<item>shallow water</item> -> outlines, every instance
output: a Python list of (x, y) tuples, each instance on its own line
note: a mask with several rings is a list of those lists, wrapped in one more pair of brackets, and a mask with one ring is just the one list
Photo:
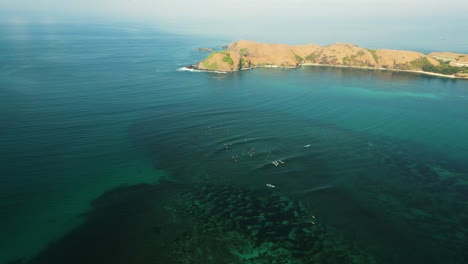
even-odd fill
[[(296, 70), (262, 69), (226, 74), (178, 71), (182, 66), (201, 60), (207, 53), (192, 50), (198, 47), (217, 47), (230, 41), (164, 34), (147, 30), (129, 33), (118, 29), (63, 26), (48, 30), (38, 27), (7, 29), (0, 46), (0, 124), (0, 165), (0, 262), (17, 259), (33, 259), (32, 263), (58, 263), (77, 252), (88, 251), (86, 262), (101, 262), (114, 254), (113, 258), (138, 263), (148, 260), (168, 262), (171, 256), (157, 256), (144, 249), (135, 253), (135, 249), (153, 246), (159, 250), (177, 245), (191, 252), (193, 244), (180, 245), (180, 238), (189, 235), (197, 242), (198, 221), (213, 221), (191, 210), (194, 225), (184, 221), (182, 202), (170, 206), (181, 209), (173, 215), (165, 204), (208, 185), (221, 188), (247, 188), (263, 198), (267, 183), (275, 185), (274, 194), (301, 204), (301, 210), (315, 216), (331, 237), (364, 252), (380, 263), (462, 263), (468, 244), (468, 121), (468, 82), (409, 73), (318, 67), (304, 67)], [(133, 241), (116, 251), (97, 250), (95, 244), (80, 245), (96, 236), (103, 241)], [(128, 215), (106, 234), (101, 236), (98, 230), (110, 223), (115, 216)], [(217, 252), (215, 232), (200, 250), (208, 254)], [(244, 228), (226, 225), (216, 232), (244, 232)], [(194, 253), (188, 264), (209, 261)], [(196, 194), (184, 202), (212, 205), (209, 201), (199, 202)], [(168, 179), (180, 184), (157, 185), (161, 179)], [(229, 256), (235, 264), (240, 252), (212, 257)], [(107, 194), (90, 204), (107, 191), (120, 186), (110, 198)], [(251, 210), (260, 215), (267, 207), (259, 205)], [(124, 227), (141, 234), (130, 239)], [(155, 222), (141, 221), (143, 215)], [(147, 234), (155, 232), (162, 235), (154, 237)], [(293, 221), (286, 216), (280, 221)], [(140, 183), (149, 183), (148, 187), (141, 187)]]

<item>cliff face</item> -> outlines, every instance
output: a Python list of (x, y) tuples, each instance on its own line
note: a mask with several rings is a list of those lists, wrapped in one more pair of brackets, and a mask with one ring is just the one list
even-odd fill
[[(373, 50), (362, 48), (352, 44), (336, 44), (325, 46), (320, 46), (313, 44), (292, 46), (283, 44), (274, 44), (260, 43), (244, 40), (229, 44), (226, 51), (212, 53), (206, 59), (195, 65), (196, 68), (203, 70), (230, 71), (234, 71), (264, 66), (269, 66), (290, 68), (294, 68), (304, 64), (313, 64), (343, 66), (357, 67), (380, 68), (395, 70), (414, 70), (419, 71), (427, 69), (435, 69), (441, 66), (441, 61), (439, 61), (437, 56), (443, 56), (448, 55), (444, 53), (431, 53), (429, 56), (418, 52), (394, 50)], [(459, 54), (451, 55), (452, 57), (456, 57), (456, 63), (466, 62), (468, 67), (468, 55)]]

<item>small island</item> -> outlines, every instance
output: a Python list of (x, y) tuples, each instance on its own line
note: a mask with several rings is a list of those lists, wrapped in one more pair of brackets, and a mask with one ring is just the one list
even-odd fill
[(210, 48), (196, 48), (193, 50), (198, 51), (214, 51), (214, 49)]
[(338, 43), (326, 46), (312, 44), (292, 46), (283, 44), (274, 44), (260, 43), (244, 40), (229, 44), (226, 50), (212, 53), (204, 60), (196, 64), (187, 66), (190, 69), (206, 71), (232, 72), (260, 67), (293, 68), (297, 68), (306, 65), (312, 65), (359, 68), (414, 72), (453, 78), (461, 78), (468, 79), (468, 54), (462, 54), (447, 52), (436, 52), (426, 55), (422, 53), (410, 51), (362, 48), (356, 45), (345, 43)]

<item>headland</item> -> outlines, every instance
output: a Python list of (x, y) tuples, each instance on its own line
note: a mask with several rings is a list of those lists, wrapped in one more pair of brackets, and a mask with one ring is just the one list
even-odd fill
[(463, 54), (447, 52), (434, 52), (427, 55), (419, 52), (398, 50), (376, 49), (368, 49), (347, 43), (338, 43), (326, 46), (320, 46), (315, 44), (299, 45), (294, 46), (283, 44), (270, 44), (244, 40), (229, 44), (225, 50), (211, 53), (203, 61), (186, 67), (195, 70), (225, 72), (231, 72), (262, 67), (289, 68), (297, 68), (305, 65), (361, 68), (413, 72), (427, 74), (444, 77), (468, 79), (468, 54)]

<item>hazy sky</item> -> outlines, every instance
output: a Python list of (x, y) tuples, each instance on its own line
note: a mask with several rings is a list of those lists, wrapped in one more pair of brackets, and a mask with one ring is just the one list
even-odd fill
[[(468, 0), (282, 0), (111, 0), (0, 0), (1, 18), (11, 23), (36, 22), (46, 23), (71, 21), (137, 23), (155, 25), (166, 31), (198, 34), (215, 35), (264, 41), (296, 43), (314, 42), (320, 44), (324, 42), (355, 42), (361, 40), (362, 44), (396, 46), (407, 38), (418, 40), (422, 43), (433, 42), (428, 48), (446, 43), (462, 48), (465, 43), (468, 50)], [(398, 38), (397, 43), (388, 43), (393, 38)]]

